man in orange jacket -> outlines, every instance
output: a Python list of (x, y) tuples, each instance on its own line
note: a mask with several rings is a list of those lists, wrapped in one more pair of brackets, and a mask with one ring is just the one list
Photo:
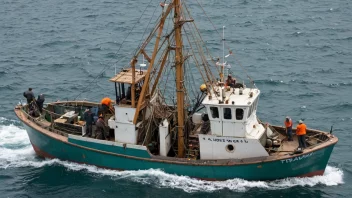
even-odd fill
[(288, 137), (288, 141), (293, 141), (292, 136), (292, 120), (291, 118), (287, 116), (284, 123), (286, 128), (286, 133)]
[(111, 113), (115, 113), (114, 112), (112, 105), (112, 100), (108, 97), (106, 97), (101, 100), (102, 109), (102, 113), (105, 114), (109, 112), (110, 111)]
[(296, 134), (298, 138), (299, 146), (299, 150), (302, 150), (307, 147), (306, 144), (305, 138), (306, 132), (306, 126), (301, 119), (300, 121), (299, 119), (299, 125), (297, 125), (296, 132)]

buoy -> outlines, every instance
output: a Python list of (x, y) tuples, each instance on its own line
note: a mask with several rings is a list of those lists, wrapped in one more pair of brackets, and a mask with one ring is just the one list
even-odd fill
[(207, 89), (206, 84), (202, 84), (200, 87), (200, 90), (203, 92), (207, 91)]

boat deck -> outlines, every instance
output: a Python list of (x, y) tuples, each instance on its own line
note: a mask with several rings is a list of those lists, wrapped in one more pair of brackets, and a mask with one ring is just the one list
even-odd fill
[(293, 141), (287, 141), (286, 137), (280, 134), (280, 139), (282, 140), (281, 145), (281, 146), (277, 148), (276, 152), (271, 152), (270, 155), (273, 156), (283, 156), (291, 153), (298, 148), (299, 144), (298, 145), (298, 140), (297, 136), (293, 136)]

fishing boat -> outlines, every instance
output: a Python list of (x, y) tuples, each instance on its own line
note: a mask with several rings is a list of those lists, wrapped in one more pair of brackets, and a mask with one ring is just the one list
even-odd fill
[[(205, 44), (185, 1), (174, 0), (168, 3), (161, 3), (160, 15), (151, 32), (139, 46), (127, 66), (110, 78), (112, 85), (111, 98), (115, 99), (111, 104), (111, 109), (104, 110), (101, 103), (82, 100), (60, 101), (45, 104), (41, 112), (37, 112), (35, 103), (17, 105), (13, 110), (26, 129), (33, 148), (37, 155), (47, 158), (57, 158), (61, 160), (92, 165), (103, 168), (121, 170), (138, 170), (159, 169), (167, 173), (208, 180), (224, 180), (238, 178), (249, 180), (274, 180), (284, 178), (323, 175), (331, 154), (338, 138), (328, 132), (308, 128), (305, 138), (307, 146), (303, 151), (297, 152), (298, 143), (297, 136), (293, 135), (293, 141), (287, 141), (286, 127), (269, 125), (257, 118), (257, 109), (259, 102), (260, 91), (250, 79), (248, 85), (239, 79), (232, 85), (226, 84), (225, 73), (230, 73), (229, 65), (225, 59), (233, 54), (224, 55), (225, 42), (224, 35), (220, 36), (223, 47), (223, 54), (221, 58), (213, 58)], [(85, 136), (87, 123), (82, 119), (87, 108), (94, 114), (93, 137)], [(105, 127), (102, 138), (95, 138), (98, 117), (104, 121)], [(166, 22), (173, 24), (167, 28)]]

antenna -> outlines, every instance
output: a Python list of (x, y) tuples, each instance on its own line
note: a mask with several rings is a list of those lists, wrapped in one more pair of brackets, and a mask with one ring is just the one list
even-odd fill
[(222, 69), (223, 79), (222, 79), (224, 83), (225, 81), (224, 69), (225, 65), (225, 56), (224, 51), (225, 45), (224, 47), (225, 43), (225, 33), (224, 35), (225, 30), (225, 26), (223, 26), (223, 40), (222, 38), (223, 44), (223, 62)]

